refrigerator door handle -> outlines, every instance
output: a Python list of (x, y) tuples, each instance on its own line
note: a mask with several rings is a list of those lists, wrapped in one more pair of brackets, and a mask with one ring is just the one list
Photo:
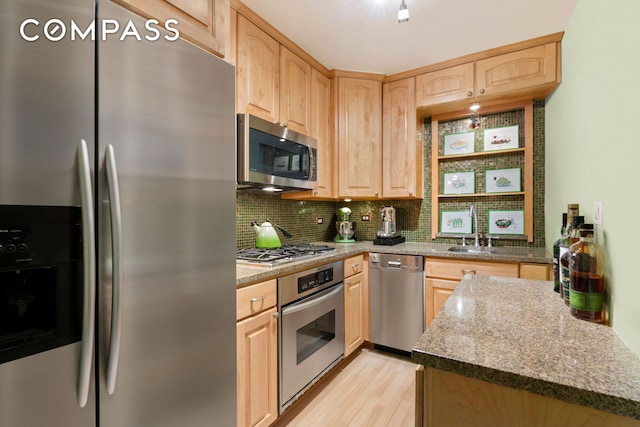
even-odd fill
[(122, 324), (122, 236), (122, 221), (118, 177), (113, 146), (110, 143), (106, 148), (105, 154), (107, 179), (110, 208), (112, 251), (112, 294), (111, 327), (106, 383), (107, 387), (107, 392), (110, 396), (114, 393), (116, 384), (121, 340)]
[(83, 279), (84, 283), (83, 292), (82, 333), (80, 362), (77, 393), (79, 407), (84, 408), (88, 401), (93, 363), (93, 352), (95, 336), (95, 274), (96, 270), (95, 265), (96, 261), (95, 254), (95, 226), (93, 204), (92, 185), (88, 152), (86, 141), (82, 139), (77, 149), (78, 175), (80, 187), (82, 223), (83, 257)]

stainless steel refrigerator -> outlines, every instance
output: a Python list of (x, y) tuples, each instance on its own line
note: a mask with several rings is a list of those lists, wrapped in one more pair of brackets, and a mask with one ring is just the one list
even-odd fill
[[(234, 67), (185, 41), (147, 40), (144, 20), (107, 0), (3, 0), (0, 4), (0, 426), (235, 426), (236, 418), (235, 265), (235, 154)], [(121, 31), (102, 40), (101, 24), (105, 19), (118, 21)], [(95, 18), (95, 37), (71, 37), (72, 24), (85, 30)], [(133, 25), (143, 38), (122, 37), (126, 25)]]

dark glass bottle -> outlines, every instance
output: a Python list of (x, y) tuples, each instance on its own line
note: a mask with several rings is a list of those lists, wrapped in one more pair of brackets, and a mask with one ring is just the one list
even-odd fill
[(562, 221), (560, 233), (560, 237), (554, 242), (553, 249), (553, 257), (554, 279), (554, 291), (559, 292), (561, 287), (559, 262), (560, 260), (560, 245), (562, 241), (566, 238), (565, 233), (566, 233), (567, 219), (567, 213), (562, 213)]
[(597, 323), (606, 323), (603, 313), (604, 303), (604, 279), (605, 257), (603, 250), (594, 240), (594, 230), (592, 224), (582, 224), (579, 231), (580, 235), (580, 240), (569, 248), (570, 294), (570, 312), (575, 317)]
[(567, 232), (568, 236), (568, 242), (562, 244), (560, 249), (561, 253), (560, 260), (560, 275), (562, 287), (562, 291), (561, 294), (566, 305), (569, 306), (570, 275), (569, 268), (569, 247), (573, 244), (579, 241), (579, 226), (584, 223), (584, 216), (573, 216), (572, 224)]

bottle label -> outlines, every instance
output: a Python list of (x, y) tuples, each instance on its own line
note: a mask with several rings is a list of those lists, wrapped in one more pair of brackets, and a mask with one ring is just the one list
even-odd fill
[[(561, 261), (559, 267), (560, 273), (559, 271), (560, 278), (559, 276), (560, 282), (560, 291), (561, 295), (565, 300), (569, 301), (570, 279), (570, 273), (568, 264), (565, 266)], [(560, 253), (559, 260), (561, 260), (563, 255), (568, 252), (568, 247), (560, 247)]]
[(585, 293), (570, 289), (570, 295), (569, 299), (570, 303), (570, 307), (578, 310), (592, 312), (598, 312), (602, 311), (604, 298), (604, 293)]

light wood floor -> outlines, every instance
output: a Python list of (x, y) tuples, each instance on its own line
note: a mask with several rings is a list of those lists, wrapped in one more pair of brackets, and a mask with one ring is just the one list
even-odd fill
[(415, 412), (415, 371), (417, 366), (408, 359), (366, 348), (361, 353), (329, 382), (309, 404), (286, 425), (292, 427), (357, 427), (392, 426), (405, 427), (414, 426)]

